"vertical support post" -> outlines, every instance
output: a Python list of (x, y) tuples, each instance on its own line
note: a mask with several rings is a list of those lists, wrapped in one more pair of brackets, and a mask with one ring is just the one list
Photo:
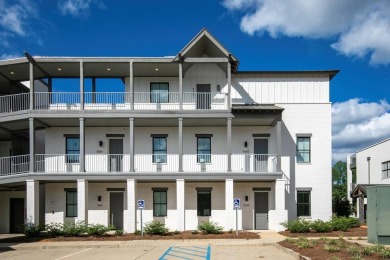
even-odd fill
[(80, 168), (79, 171), (81, 172), (85, 172), (85, 123), (84, 118), (79, 118), (79, 123), (80, 123), (79, 127), (80, 133), (80, 153), (79, 164)]
[(364, 223), (364, 197), (362, 194), (359, 198), (358, 196), (358, 201), (359, 215), (359, 219), (360, 223)]
[(236, 206), (235, 210), (236, 214), (236, 235), (238, 236), (239, 235), (238, 226), (238, 209)]
[(183, 172), (183, 118), (179, 118), (178, 121), (179, 125), (178, 129), (179, 127), (179, 172)]
[(231, 150), (232, 134), (232, 118), (228, 118), (227, 121), (227, 171), (230, 172), (232, 171), (231, 154), (232, 154)]
[(179, 109), (182, 110), (183, 108), (183, 81), (182, 68), (182, 64), (180, 61), (179, 66), (179, 102), (180, 106), (179, 104)]
[(27, 216), (27, 223), (29, 223), (37, 225), (39, 224), (39, 181), (33, 180), (26, 180), (26, 190), (27, 204), (26, 202), (27, 208), (26, 212)]
[(228, 84), (227, 84), (228, 89), (227, 102), (227, 108), (225, 109), (230, 110), (231, 110), (231, 65), (230, 61), (228, 61), (227, 68), (227, 76), (228, 74), (227, 78)]
[(130, 158), (130, 172), (134, 172), (134, 137), (134, 118), (129, 118), (129, 142), (130, 148), (129, 146)]
[(277, 145), (277, 163), (276, 170), (277, 172), (281, 172), (281, 146), (282, 142), (281, 137), (282, 139), (281, 130), (281, 120), (279, 120), (276, 125)]
[(130, 110), (133, 110), (134, 108), (134, 87), (133, 70), (133, 62), (131, 59), (130, 64), (129, 81), (129, 94)]
[(88, 225), (88, 181), (84, 179), (77, 179), (77, 221), (84, 221), (86, 225), (87, 223)]
[(92, 103), (96, 103), (96, 79), (94, 76), (92, 79)]
[(83, 61), (80, 61), (80, 109), (83, 110), (84, 110), (84, 75), (83, 70), (84, 66), (83, 65)]
[(30, 62), (29, 67), (29, 72), (30, 88), (30, 110), (33, 110), (34, 108), (34, 76), (34, 67), (33, 63)]
[(234, 226), (232, 222), (234, 221), (234, 202), (233, 204), (234, 198), (234, 183), (233, 179), (226, 179), (225, 182), (225, 208), (226, 216), (225, 214), (226, 224), (226, 229), (229, 230), (233, 228)]
[(29, 171), (31, 172), (35, 172), (35, 123), (34, 118), (29, 118), (29, 154), (30, 152), (29, 159)]
[(136, 205), (136, 189), (137, 181), (134, 179), (127, 179), (127, 218), (125, 222), (126, 223), (127, 221), (127, 226), (126, 231), (132, 233), (133, 233), (137, 230), (136, 223), (137, 216)]
[(177, 213), (177, 230), (180, 231), (184, 231), (185, 229), (185, 180), (183, 179), (177, 179), (176, 182), (176, 189)]
[(286, 210), (285, 203), (286, 185), (285, 187), (286, 181), (283, 179), (277, 179), (275, 182), (275, 214), (271, 215), (272, 221), (273, 222), (269, 221), (270, 225), (270, 229), (275, 229), (273, 230), (280, 231), (285, 230), (283, 226), (280, 223), (284, 222), (288, 220), (288, 211)]

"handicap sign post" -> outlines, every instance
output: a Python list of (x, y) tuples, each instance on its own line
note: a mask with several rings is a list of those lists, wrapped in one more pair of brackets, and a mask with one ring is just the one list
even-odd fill
[(142, 217), (143, 210), (145, 206), (144, 200), (139, 200), (137, 201), (138, 209), (140, 210), (141, 226), (141, 236), (143, 236), (143, 218), (142, 220), (143, 215)]
[(238, 210), (240, 207), (240, 198), (234, 198), (234, 202), (233, 200), (234, 207), (236, 211), (236, 231), (237, 237), (239, 233), (238, 230)]

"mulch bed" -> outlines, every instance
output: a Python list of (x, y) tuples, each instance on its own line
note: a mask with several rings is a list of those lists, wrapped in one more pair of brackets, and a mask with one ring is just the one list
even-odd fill
[(22, 236), (21, 237), (17, 237), (0, 239), (0, 243), (18, 243), (41, 242), (50, 242), (73, 241), (119, 241), (142, 240), (170, 240), (175, 239), (179, 240), (192, 239), (257, 239), (261, 237), (258, 234), (250, 232), (246, 232), (244, 231), (240, 232), (238, 237), (235, 232), (231, 233), (225, 232), (221, 234), (204, 234), (202, 233), (194, 234), (190, 231), (186, 231), (178, 234), (170, 233), (166, 235), (150, 235), (144, 234), (144, 236), (132, 234), (125, 234), (121, 236), (111, 235), (107, 235), (99, 237), (91, 236), (69, 237), (65, 237), (61, 236), (52, 238), (48, 237), (44, 237), (30, 238)]
[[(301, 249), (294, 244), (284, 241), (277, 243), (286, 248), (287, 248), (291, 249), (296, 252), (303, 256), (309, 257), (313, 260), (337, 259), (343, 260), (346, 259), (353, 259), (351, 255), (347, 252), (347, 248), (343, 248), (338, 252), (331, 253), (326, 251), (323, 249), (326, 242), (322, 241), (318, 241), (318, 244), (312, 248)], [(370, 256), (363, 255), (362, 254), (361, 259), (384, 259), (379, 256), (380, 255), (375, 254)], [(348, 246), (354, 245), (360, 248), (364, 248), (362, 246), (356, 243), (352, 243), (346, 242), (348, 248)]]
[(367, 228), (357, 227), (356, 228), (352, 228), (347, 231), (335, 231), (324, 233), (318, 233), (314, 232), (306, 233), (292, 233), (289, 231), (284, 231), (278, 233), (282, 235), (289, 237), (337, 237), (342, 236), (347, 238), (350, 237), (367, 237)]

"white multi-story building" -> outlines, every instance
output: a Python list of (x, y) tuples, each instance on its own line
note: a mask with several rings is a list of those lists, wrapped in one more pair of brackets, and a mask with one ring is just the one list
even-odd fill
[[(357, 214), (362, 223), (366, 217), (367, 198), (366, 188), (371, 186), (384, 185), (390, 185), (390, 139), (386, 139), (382, 141), (357, 151), (354, 155), (347, 156), (347, 180), (348, 198), (352, 203), (352, 198), (357, 198)], [(355, 181), (353, 176), (355, 173)]]
[(328, 220), (331, 216), (331, 104), (329, 100), (329, 83), (338, 70), (310, 71), (239, 71), (237, 58), (226, 50), (207, 30), (202, 30), (175, 56), (151, 57), (32, 57), (26, 52), (26, 58), (0, 61), (0, 205), (0, 232), (17, 232), (19, 225), (25, 222), (42, 223), (58, 223), (84, 221), (89, 224), (112, 224), (130, 233), (140, 229), (140, 211), (137, 206), (137, 200), (144, 200), (143, 222), (157, 220), (164, 223), (170, 230), (193, 230), (204, 220), (217, 222), (226, 230), (235, 229), (236, 223), (233, 199), (240, 198), (241, 206), (238, 212), (238, 228), (244, 230), (263, 229), (282, 230), (281, 222), (299, 217)]

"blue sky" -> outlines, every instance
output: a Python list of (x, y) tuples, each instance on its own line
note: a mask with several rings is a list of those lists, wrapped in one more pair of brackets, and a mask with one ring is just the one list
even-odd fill
[(390, 98), (390, 1), (384, 0), (290, 0), (232, 0), (166, 1), (146, 0), (142, 1), (110, 0), (0, 0), (0, 59), (4, 59), (22, 56), (24, 49), (33, 55), (50, 56), (156, 56), (175, 55), (197, 33), (205, 27), (229, 50), (240, 60), (240, 70), (307, 70), (340, 69), (341, 71), (331, 82), (331, 100), (333, 104), (333, 140), (334, 160), (343, 159), (346, 154), (390, 136), (390, 106), (387, 102)]

